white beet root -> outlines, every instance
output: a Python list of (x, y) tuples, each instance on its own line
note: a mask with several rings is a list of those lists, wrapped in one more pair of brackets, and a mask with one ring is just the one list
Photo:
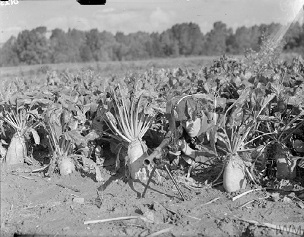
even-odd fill
[(146, 169), (143, 164), (144, 164), (144, 159), (148, 156), (147, 152), (147, 148), (143, 141), (136, 140), (129, 144), (128, 149), (128, 156), (129, 160), (128, 165), (129, 172), (132, 179), (139, 179), (142, 181), (146, 181), (147, 179)]
[(75, 165), (72, 159), (68, 157), (63, 157), (59, 163), (59, 168), (61, 176), (62, 175), (68, 175), (74, 172), (75, 170)]
[(20, 136), (16, 133), (13, 137), (8, 148), (5, 159), (5, 162), (9, 165), (21, 164), (24, 163), (24, 162), (27, 152), (24, 136)]
[(231, 156), (224, 170), (223, 179), (223, 185), (226, 191), (229, 192), (235, 192), (246, 187), (247, 183), (247, 180), (245, 174), (245, 168), (244, 164), (239, 156), (235, 156)]

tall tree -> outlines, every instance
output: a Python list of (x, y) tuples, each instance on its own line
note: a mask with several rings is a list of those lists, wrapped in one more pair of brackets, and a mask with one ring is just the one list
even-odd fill
[(170, 30), (165, 30), (160, 36), (160, 40), (162, 48), (163, 51), (165, 56), (174, 56), (174, 57), (179, 55), (179, 45), (178, 41), (174, 38), (173, 32)]
[(99, 38), (101, 43), (101, 51), (100, 53), (101, 57), (102, 58), (98, 59), (104, 61), (117, 60), (117, 57), (115, 51), (116, 46), (117, 48), (117, 43), (115, 37), (112, 33), (105, 31), (104, 31), (99, 34)]
[(47, 28), (45, 27), (38, 27), (30, 31), (29, 30), (25, 30), (18, 34), (18, 36), (16, 42), (16, 53), (18, 54), (19, 60), (21, 63), (26, 64), (36, 64), (49, 63), (50, 49), (46, 36)]
[(129, 34), (130, 40), (130, 48), (129, 50), (130, 58), (135, 59), (146, 59), (150, 57), (149, 53), (151, 53), (152, 52), (148, 52), (150, 47), (152, 46), (152, 41), (149, 34), (147, 33), (142, 32), (139, 32), (135, 33)]
[(198, 25), (194, 23), (183, 23), (181, 24), (177, 24), (172, 27), (171, 30), (173, 34), (173, 38), (178, 41), (179, 50), (179, 54), (182, 55), (197, 55), (201, 53), (202, 47), (202, 42), (203, 44), (202, 38), (203, 36)]
[(157, 33), (151, 33), (150, 38), (151, 36), (152, 44), (152, 50), (151, 50), (152, 52), (151, 56), (154, 57), (164, 57), (164, 53), (163, 53), (161, 44), (160, 39), (160, 34), (156, 32)]
[(55, 63), (69, 62), (71, 58), (72, 49), (67, 35), (63, 30), (57, 28), (53, 30), (52, 29), (52, 33), (50, 37), (50, 41), (52, 53), (52, 62)]
[(122, 60), (126, 60), (127, 55), (129, 50), (130, 41), (128, 36), (127, 36), (122, 32), (118, 32), (115, 34), (115, 38), (117, 43), (115, 48), (115, 52), (117, 60), (122, 61)]
[(213, 28), (211, 31), (206, 34), (206, 40), (204, 50), (204, 54), (211, 55), (221, 55), (225, 53), (226, 51), (226, 41), (228, 37), (232, 34), (232, 29), (228, 29), (225, 23), (219, 21), (214, 23)]
[(85, 33), (86, 32), (75, 29), (69, 29), (67, 33), (68, 38), (70, 43), (70, 48), (72, 49), (71, 58), (70, 60), (73, 62), (79, 62), (81, 61), (80, 50), (81, 46), (85, 43), (86, 37)]
[(102, 46), (101, 41), (99, 37), (99, 33), (98, 29), (93, 29), (86, 33), (86, 38), (85, 45), (87, 45), (91, 52), (94, 60), (97, 61), (99, 61), (101, 58), (100, 53)]
[(248, 49), (252, 49), (256, 51), (259, 49), (260, 40), (261, 34), (258, 26), (253, 26), (249, 28), (243, 26), (238, 28), (237, 27), (235, 34), (234, 33), (235, 41), (235, 49), (237, 53), (242, 54)]
[(18, 55), (16, 51), (16, 37), (12, 36), (13, 37), (10, 37), (8, 41), (5, 42), (0, 50), (0, 56), (1, 54), (0, 61), (0, 66), (15, 66), (19, 64), (19, 60)]
[(295, 22), (297, 23), (292, 24), (290, 28), (288, 30), (284, 38), (286, 42), (285, 49), (289, 51), (294, 51), (302, 47), (304, 47), (304, 30), (303, 26), (300, 25), (299, 22)]

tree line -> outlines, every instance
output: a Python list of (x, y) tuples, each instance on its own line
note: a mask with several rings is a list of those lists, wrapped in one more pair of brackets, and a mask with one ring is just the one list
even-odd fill
[[(83, 31), (75, 29), (70, 29), (66, 32), (58, 28), (54, 29), (49, 32), (46, 27), (42, 26), (31, 30), (24, 30), (19, 33), (17, 37), (13, 36), (3, 44), (0, 50), (0, 66), (7, 66), (75, 62), (110, 61), (137, 60), (153, 58), (204, 55), (242, 54), (248, 49), (258, 51), (264, 37), (278, 30), (282, 25), (276, 23), (256, 25), (249, 27), (241, 26), (234, 31), (223, 22), (219, 21), (214, 23), (212, 29), (205, 34), (202, 33), (199, 26), (194, 23), (187, 23), (175, 24), (171, 28), (159, 33), (148, 33), (140, 31), (135, 33), (125, 34), (119, 31), (115, 34), (105, 31), (100, 32), (98, 29), (92, 29), (88, 31)], [(294, 23), (289, 29), (285, 37), (286, 43), (284, 47), (284, 51), (293, 52), (304, 53), (304, 24)]]

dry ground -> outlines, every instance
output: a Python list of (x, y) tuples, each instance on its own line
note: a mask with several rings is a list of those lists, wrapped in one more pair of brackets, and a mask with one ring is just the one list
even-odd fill
[[(105, 182), (97, 183), (93, 175), (88, 175), (78, 171), (69, 176), (62, 177), (56, 174), (51, 178), (45, 177), (43, 173), (28, 173), (33, 167), (25, 166), (8, 169), (2, 166), (1, 173), (1, 236), (9, 236), (27, 234), (33, 236), (168, 236), (304, 236), (304, 193), (301, 187), (286, 187), (280, 190), (264, 190), (254, 191), (233, 201), (232, 198), (246, 190), (231, 194), (225, 193), (221, 184), (213, 187), (204, 184), (200, 187), (193, 187), (183, 179), (184, 175), (180, 170), (172, 171), (173, 175), (179, 182), (179, 186), (186, 199), (182, 201), (180, 196), (172, 181), (164, 170), (159, 170), (163, 180), (161, 184), (151, 182), (144, 198), (140, 197), (144, 190), (144, 184), (134, 183), (135, 192), (125, 180), (123, 170), (114, 176), (113, 172), (114, 157), (109, 156), (101, 169)], [(85, 224), (86, 221), (135, 216), (140, 218), (125, 220), (113, 220), (105, 223)], [(208, 173), (197, 173), (193, 177), (202, 183), (206, 181)], [(266, 228), (265, 223), (271, 223)], [(284, 224), (287, 228), (283, 231)]]

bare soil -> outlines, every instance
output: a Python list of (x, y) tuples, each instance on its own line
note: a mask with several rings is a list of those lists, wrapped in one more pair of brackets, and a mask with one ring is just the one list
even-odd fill
[[(211, 180), (206, 170), (196, 171), (190, 180), (185, 179), (185, 172), (178, 170), (172, 170), (173, 177), (177, 180), (178, 185), (186, 200), (182, 199), (176, 187), (165, 170), (157, 169), (162, 178), (161, 184), (156, 182), (154, 177), (143, 198), (145, 184), (134, 182), (134, 190), (126, 180), (123, 169), (118, 174), (113, 174), (114, 166), (114, 156), (108, 156), (101, 170), (105, 182), (96, 182), (94, 175), (79, 171), (67, 176), (56, 174), (47, 178), (43, 172), (30, 173), (35, 167), (24, 165), (17, 167), (1, 167), (1, 236), (145, 236), (271, 236), (304, 236), (304, 191), (300, 185), (291, 185), (278, 189), (262, 189), (251, 192), (235, 200), (231, 198), (254, 188), (249, 186), (244, 190), (234, 193), (225, 193), (221, 183), (212, 187), (208, 184)], [(107, 219), (118, 217), (131, 217), (127, 220), (113, 220), (103, 223), (87, 224), (86, 221)], [(201, 184), (194, 187), (194, 179)], [(303, 184), (303, 180), (298, 180), (298, 183)]]

